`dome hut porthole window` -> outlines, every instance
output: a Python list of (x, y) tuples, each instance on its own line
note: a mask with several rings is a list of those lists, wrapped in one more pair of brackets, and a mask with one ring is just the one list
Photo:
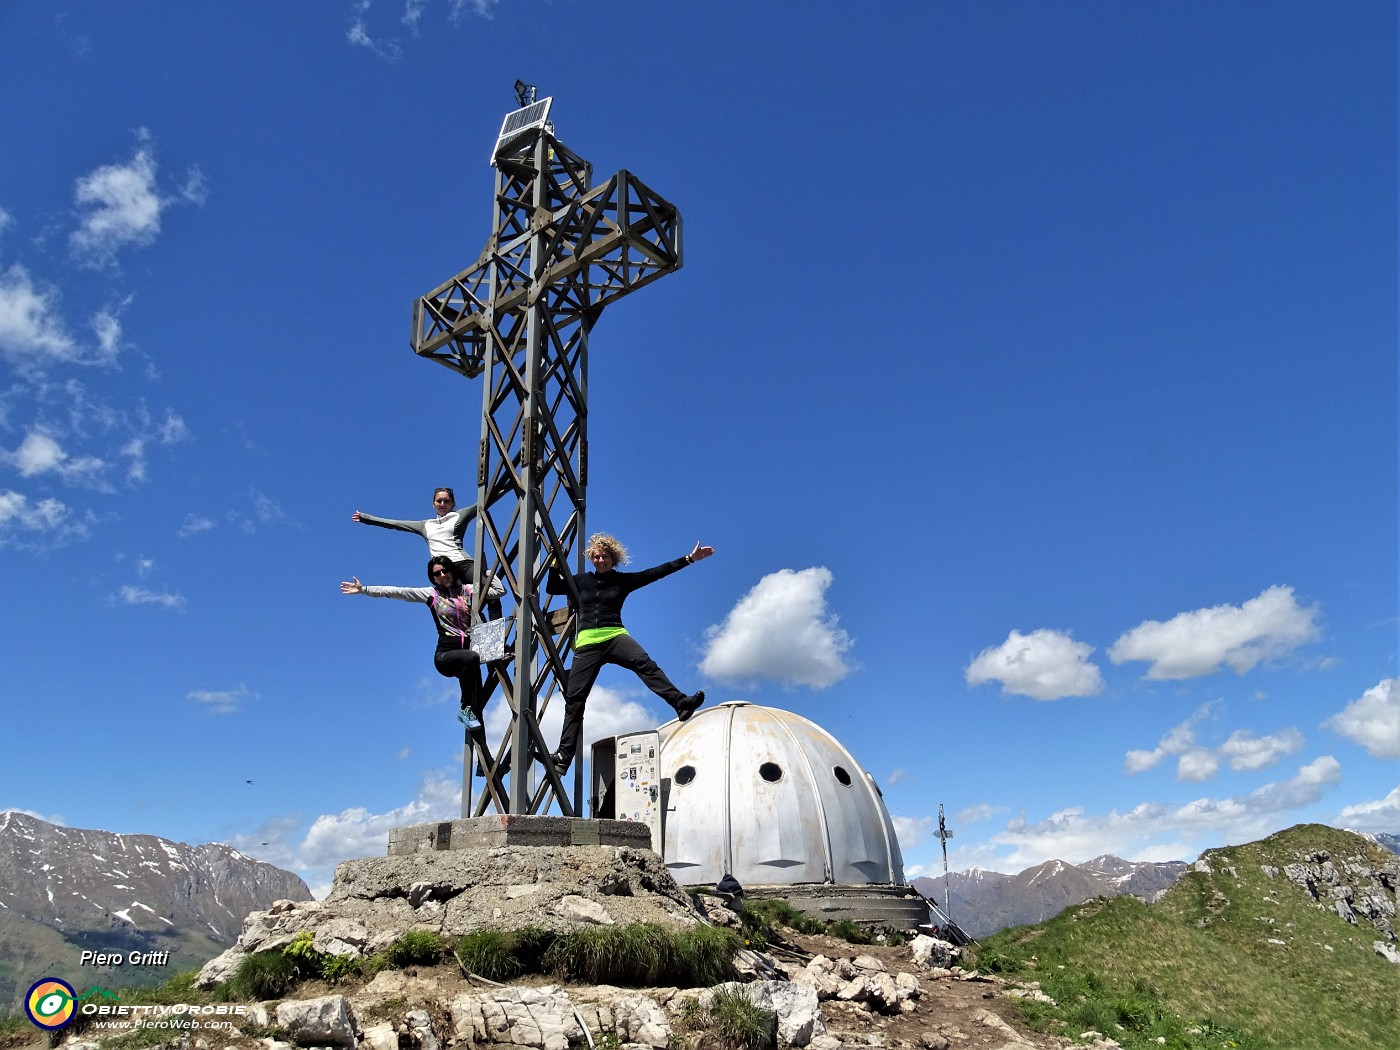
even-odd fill
[(783, 775), (782, 769), (776, 764), (772, 762), (765, 762), (759, 766), (759, 774), (763, 780), (771, 783), (775, 783), (781, 780)]
[(691, 765), (684, 765), (677, 770), (674, 778), (676, 783), (683, 786), (689, 784), (694, 780), (696, 773), (695, 767)]
[(833, 768), (834, 774), (839, 783), (845, 786), (850, 786), (852, 782), (851, 776), (844, 767), (838, 765)]

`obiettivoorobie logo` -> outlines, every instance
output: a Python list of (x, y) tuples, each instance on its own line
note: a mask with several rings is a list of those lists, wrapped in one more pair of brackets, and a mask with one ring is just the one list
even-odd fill
[(25, 1000), (26, 1015), (36, 1026), (48, 1030), (60, 1030), (72, 1022), (76, 1011), (76, 994), (71, 985), (61, 979), (45, 977), (39, 980), (30, 989)]

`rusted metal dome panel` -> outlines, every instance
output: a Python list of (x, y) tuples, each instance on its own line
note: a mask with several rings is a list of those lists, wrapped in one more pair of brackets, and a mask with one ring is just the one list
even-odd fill
[(671, 784), (664, 824), (664, 859), (676, 880), (684, 885), (714, 884), (728, 871), (744, 885), (832, 884), (837, 885), (904, 885), (902, 859), (893, 826), (875, 782), (836, 739), (811, 721), (791, 712), (738, 701), (703, 709), (685, 724), (673, 722), (661, 727), (660, 776)]

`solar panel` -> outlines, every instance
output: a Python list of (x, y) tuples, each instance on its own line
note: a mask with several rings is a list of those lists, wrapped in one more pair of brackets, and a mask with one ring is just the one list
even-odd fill
[(490, 163), (493, 167), (501, 151), (524, 132), (547, 124), (552, 97), (548, 97), (506, 115), (491, 154)]

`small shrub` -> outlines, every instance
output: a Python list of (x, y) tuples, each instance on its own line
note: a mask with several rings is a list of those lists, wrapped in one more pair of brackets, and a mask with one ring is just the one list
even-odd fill
[(865, 945), (872, 944), (874, 939), (871, 934), (851, 919), (843, 919), (832, 922), (827, 929), (828, 935), (858, 945)]
[(543, 960), (546, 967), (561, 976), (588, 983), (633, 986), (654, 985), (661, 974), (668, 971), (672, 949), (672, 935), (662, 927), (652, 924), (635, 924), (626, 926), (578, 928), (558, 937), (545, 952)]
[(698, 925), (675, 935), (670, 978), (679, 986), (701, 987), (716, 984), (731, 978), (733, 958), (742, 945), (738, 935), (726, 928)]
[(321, 962), (321, 977), (329, 983), (336, 984), (351, 977), (358, 976), (360, 972), (360, 959), (350, 955), (323, 955)]
[(530, 973), (543, 973), (548, 969), (544, 962), (545, 953), (558, 935), (537, 927), (527, 926), (516, 929), (512, 935), (512, 951), (524, 971)]
[(237, 998), (261, 1001), (283, 997), (299, 980), (299, 961), (294, 957), (286, 955), (283, 951), (274, 950), (255, 953), (244, 958), (228, 983), (230, 992)]
[(709, 1028), (728, 1046), (753, 1050), (770, 1044), (774, 1023), (774, 1014), (752, 1003), (742, 991), (733, 989), (722, 989), (714, 993), (709, 1007), (710, 1021)]
[(483, 929), (468, 934), (459, 939), (454, 951), (460, 965), (470, 973), (498, 982), (509, 981), (527, 970), (514, 948), (512, 935), (504, 930)]
[(431, 965), (440, 961), (448, 954), (449, 946), (437, 933), (427, 930), (415, 930), (407, 932), (397, 939), (384, 953), (391, 967), (402, 968), (415, 965)]

